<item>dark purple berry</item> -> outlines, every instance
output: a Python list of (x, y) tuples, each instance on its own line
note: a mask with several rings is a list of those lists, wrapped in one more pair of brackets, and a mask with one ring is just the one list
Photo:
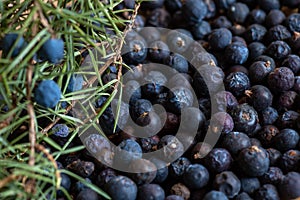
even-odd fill
[(244, 149), (240, 152), (237, 160), (241, 169), (242, 169), (244, 173), (250, 176), (254, 176), (255, 177), (260, 176), (267, 172), (267, 171), (269, 167), (270, 161), (267, 154), (266, 150), (261, 147), (255, 146), (251, 146), (251, 147)]
[(225, 171), (229, 169), (231, 165), (233, 160), (230, 153), (225, 149), (221, 148), (213, 148), (209, 153), (204, 159), (204, 164), (209, 171), (215, 174), (218, 173)]
[(213, 186), (214, 188), (215, 189), (224, 193), (228, 198), (232, 198), (236, 196), (239, 192), (241, 188), (241, 183), (239, 179), (233, 172), (229, 171), (225, 171), (218, 174), (217, 174), (214, 180)]
[(209, 180), (209, 173), (207, 169), (202, 165), (198, 164), (191, 164), (185, 171), (185, 172), (183, 175), (183, 181), (189, 189), (199, 189), (207, 185)]

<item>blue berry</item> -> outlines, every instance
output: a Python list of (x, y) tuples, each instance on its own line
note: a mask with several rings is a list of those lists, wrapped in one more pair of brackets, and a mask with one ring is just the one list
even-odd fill
[(185, 172), (183, 175), (183, 181), (186, 185), (188, 187), (191, 189), (198, 189), (202, 188), (208, 184), (209, 178), (209, 173), (207, 169), (202, 165), (198, 164), (191, 164), (185, 171)]
[(61, 97), (61, 91), (59, 87), (54, 80), (43, 80), (38, 86), (36, 89), (34, 94), (35, 100), (38, 104), (47, 108), (54, 108), (57, 104), (59, 101)]
[(71, 75), (67, 88), (66, 92), (67, 91), (69, 93), (81, 90), (82, 89), (84, 80), (82, 75), (78, 74), (76, 75)]
[(204, 196), (203, 200), (228, 200), (227, 196), (222, 192), (214, 190), (213, 190), (209, 192)]
[(138, 188), (138, 191), (137, 200), (164, 200), (165, 198), (165, 193), (162, 187), (156, 184), (144, 184)]
[(206, 15), (208, 10), (207, 11), (207, 7), (203, 1), (204, 0), (186, 0), (182, 7), (182, 12), (185, 17), (190, 24), (194, 24), (201, 21)]
[(98, 195), (94, 190), (88, 188), (83, 190), (82, 190), (77, 196), (75, 200), (100, 200), (99, 196)]
[(279, 191), (280, 197), (282, 200), (286, 200), (295, 199), (299, 197), (300, 195), (300, 173), (296, 172), (290, 172), (286, 174), (281, 182), (278, 187)]
[[(3, 39), (3, 52), (4, 56), (7, 56), (10, 51), (12, 50), (12, 53), (11, 56), (14, 57), (18, 56), (18, 55), (21, 51), (26, 45), (26, 43), (23, 37), (21, 35), (19, 39), (18, 40), (19, 35), (16, 33), (9, 33), (8, 35), (7, 33)], [(14, 43), (18, 42), (17, 43), (17, 44)], [(12, 49), (14, 47), (13, 51)]]
[(244, 94), (245, 90), (248, 90), (250, 87), (250, 81), (248, 77), (245, 73), (241, 72), (232, 72), (225, 78), (224, 82), (226, 90), (230, 91), (235, 97), (238, 97)]
[(67, 137), (69, 133), (69, 129), (67, 125), (65, 124), (56, 124), (52, 129), (54, 135), (60, 137)]
[(115, 151), (114, 162), (114, 164), (118, 165), (119, 164), (123, 165), (127, 165), (131, 163), (133, 160), (140, 159), (142, 156), (142, 150), (139, 144), (133, 140), (131, 139), (125, 139), (127, 140), (123, 140), (118, 146)]
[(273, 10), (272, 10), (267, 14), (265, 22), (266, 27), (268, 27), (269, 28), (280, 24), (284, 21), (286, 17), (284, 13), (280, 10), (275, 9)]
[(248, 17), (249, 10), (248, 6), (246, 4), (238, 2), (236, 2), (231, 5), (227, 11), (227, 15), (232, 22), (237, 23), (241, 23), (241, 24), (245, 22), (247, 15)]
[(204, 164), (210, 172), (214, 173), (214, 174), (223, 172), (224, 171), (228, 170), (231, 166), (233, 160), (230, 153), (225, 149), (221, 148), (213, 148), (204, 159)]
[(117, 176), (113, 178), (105, 185), (105, 187), (107, 192), (113, 200), (131, 200), (136, 199), (138, 190), (136, 185), (132, 180), (127, 177), (123, 176)]
[(246, 62), (248, 58), (249, 52), (248, 48), (243, 43), (239, 42), (233, 42), (225, 48), (225, 52), (224, 52), (226, 59), (229, 64), (242, 64)]
[(64, 55), (64, 43), (62, 39), (49, 38), (44, 44), (43, 44), (39, 52), (40, 59), (44, 61), (47, 60), (52, 63), (55, 64), (57, 64), (63, 59)]
[(232, 198), (236, 196), (239, 192), (241, 188), (241, 183), (237, 176), (231, 171), (225, 171), (218, 174), (217, 174), (214, 180), (213, 186), (215, 187), (213, 188), (224, 193), (228, 198)]
[(269, 167), (270, 161), (267, 153), (266, 150), (261, 147), (255, 146), (251, 146), (251, 147), (244, 149), (239, 153), (238, 160), (239, 165), (245, 174), (255, 177), (260, 176), (267, 172), (267, 171)]
[(282, 129), (278, 135), (273, 139), (273, 143), (276, 148), (277, 149), (283, 152), (288, 150), (293, 149), (295, 148), (299, 141), (299, 136), (298, 132), (292, 129), (291, 129), (285, 128), (287, 129)]
[(254, 177), (245, 177), (240, 179), (241, 183), (241, 191), (244, 192), (249, 193), (247, 194), (252, 195), (259, 187), (260, 189), (260, 182), (258, 178)]
[(280, 198), (277, 190), (275, 186), (271, 184), (266, 184), (262, 186), (255, 192), (255, 199), (265, 199), (280, 200)]
[(242, 149), (247, 148), (251, 146), (250, 138), (244, 133), (240, 132), (231, 132), (229, 133), (224, 135), (224, 137), (222, 141), (222, 147), (226, 148), (232, 155), (237, 155)]
[(208, 39), (209, 44), (212, 49), (218, 51), (222, 50), (230, 44), (232, 40), (232, 33), (226, 28), (218, 28), (220, 29), (215, 29), (209, 34)]
[(252, 135), (258, 123), (258, 115), (255, 109), (251, 106), (246, 103), (242, 104), (241, 104), (231, 111), (231, 115), (234, 122), (234, 130), (238, 131), (243, 132), (249, 135)]

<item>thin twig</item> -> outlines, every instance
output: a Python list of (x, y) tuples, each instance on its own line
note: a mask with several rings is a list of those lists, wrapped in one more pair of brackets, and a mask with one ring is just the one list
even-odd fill
[(20, 178), (22, 176), (18, 175), (12, 174), (8, 176), (1, 180), (0, 181), (0, 188), (2, 188), (8, 184), (9, 183)]
[[(36, 141), (35, 122), (35, 117), (34, 108), (31, 99), (31, 89), (33, 70), (33, 65), (29, 64), (27, 71), (27, 98), (28, 102), (27, 107), (27, 111), (29, 115), (29, 139), (30, 147), (29, 164), (30, 166), (34, 166), (35, 162), (35, 147)], [(27, 182), (31, 184), (27, 184), (28, 188), (25, 190), (29, 191), (32, 191), (33, 193), (35, 186), (35, 180), (31, 179), (33, 180)]]
[(38, 10), (38, 14), (39, 14), (40, 21), (44, 27), (46, 27), (52, 36), (55, 36), (55, 31), (53, 30), (46, 17), (44, 16), (42, 7), (41, 6), (39, 1), (37, 0), (35, 0), (34, 3)]
[(42, 145), (38, 144), (35, 144), (35, 148), (40, 151), (46, 155), (48, 160), (52, 163), (56, 171), (55, 173), (57, 181), (57, 183), (56, 187), (59, 188), (61, 182), (61, 178), (60, 173), (58, 169), (57, 163), (56, 162), (52, 155), (53, 154), (50, 154), (46, 148)]
[[(117, 44), (121, 44), (115, 49), (116, 54), (111, 58), (107, 60), (105, 64), (99, 68), (98, 72), (101, 74), (113, 63), (115, 63), (119, 60), (122, 60), (121, 53), (122, 48), (124, 44), (124, 39), (129, 31), (132, 30), (134, 22), (138, 13), (138, 10), (140, 6), (140, 3), (137, 3), (134, 10), (130, 20), (132, 21), (126, 26), (126, 27), (123, 33), (123, 38), (118, 39)], [(58, 121), (62, 118), (58, 117), (56, 119), (40, 132), (43, 134), (47, 134), (47, 133), (54, 125), (58, 123)], [(94, 76), (90, 78), (87, 83), (83, 88), (84, 89), (88, 88), (91, 85), (98, 79), (97, 76)], [(65, 114), (67, 114), (76, 104), (79, 100), (74, 100), (71, 105), (69, 105), (64, 113)], [(119, 69), (117, 77), (118, 80), (120, 80), (122, 73), (121, 74), (122, 65)], [(115, 87), (113, 88), (117, 89), (118, 85), (120, 82), (121, 81), (117, 81)]]

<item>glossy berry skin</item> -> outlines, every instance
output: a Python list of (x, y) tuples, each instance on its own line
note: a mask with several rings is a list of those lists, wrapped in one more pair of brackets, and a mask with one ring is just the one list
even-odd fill
[(153, 62), (162, 63), (162, 61), (168, 57), (170, 53), (168, 46), (162, 41), (160, 40), (152, 42), (149, 46), (148, 53), (148, 55), (149, 59), (153, 61)]
[(129, 64), (138, 64), (144, 61), (147, 55), (147, 51), (145, 41), (141, 39), (137, 38), (133, 38), (132, 40), (128, 41), (128, 42), (124, 47), (123, 45), (122, 53), (123, 53), (122, 55), (125, 62)]
[(150, 183), (155, 179), (157, 171), (155, 164), (154, 164), (148, 160), (144, 159), (136, 159), (138, 160), (134, 160), (130, 163), (129, 168), (132, 173), (128, 174), (137, 185), (141, 185)]
[(182, 178), (182, 176), (187, 168), (191, 163), (188, 158), (184, 157), (180, 157), (169, 165), (169, 170), (170, 176), (171, 176), (176, 179)]
[(183, 15), (187, 20), (190, 24), (194, 24), (201, 21), (206, 15), (208, 11), (207, 12), (207, 7), (203, 1), (202, 0), (196, 1), (198, 0), (186, 0), (182, 7), (182, 11)]
[(289, 151), (287, 150), (294, 149), (298, 143), (299, 139), (299, 134), (295, 130), (286, 128), (287, 129), (283, 129), (279, 131), (281, 132), (275, 137), (273, 141), (274, 147), (282, 152)]
[(245, 20), (249, 13), (249, 9), (247, 5), (243, 3), (237, 2), (231, 5), (227, 11), (227, 15), (232, 22), (236, 23), (240, 23), (240, 24), (244, 23)]
[(269, 44), (265, 52), (266, 54), (270, 56), (275, 60), (280, 60), (284, 59), (291, 53), (291, 49), (289, 45), (286, 42), (282, 41), (274, 41)]
[(224, 51), (226, 59), (229, 64), (242, 64), (246, 62), (249, 54), (249, 50), (248, 49), (243, 43), (239, 42), (234, 42), (232, 43), (226, 47), (225, 52)]
[(231, 111), (230, 115), (231, 115), (234, 122), (234, 130), (236, 131), (243, 132), (249, 135), (251, 135), (255, 129), (257, 125), (258, 121), (258, 115), (255, 109), (251, 106), (246, 103), (242, 104), (241, 104)]
[(183, 175), (183, 181), (189, 189), (199, 189), (207, 185), (209, 180), (209, 173), (207, 169), (202, 165), (198, 164), (191, 164), (186, 170), (184, 174)]
[(117, 176), (113, 178), (105, 185), (105, 189), (112, 199), (121, 200), (129, 200), (136, 199), (138, 190), (136, 185), (132, 180), (127, 177), (123, 176)]
[(229, 169), (231, 165), (233, 160), (230, 153), (225, 149), (221, 148), (213, 148), (209, 153), (204, 159), (204, 164), (209, 171), (215, 174), (225, 171)]
[(255, 177), (244, 177), (246, 178), (242, 178), (240, 179), (241, 185), (241, 191), (244, 192), (249, 193), (247, 194), (251, 195), (261, 186), (260, 183), (259, 179)]
[(204, 196), (203, 200), (228, 200), (227, 196), (222, 192), (214, 190), (213, 190), (209, 192)]
[(237, 155), (242, 149), (247, 148), (251, 146), (250, 138), (244, 133), (240, 132), (231, 132), (229, 133), (224, 135), (223, 138), (221, 145), (222, 147), (226, 149), (233, 155)]
[(43, 44), (39, 52), (39, 56), (41, 60), (47, 60), (50, 62), (54, 64), (58, 64), (63, 58), (64, 54), (64, 43), (62, 39), (50, 38)]
[(164, 59), (164, 64), (165, 64), (176, 70), (177, 72), (182, 73), (187, 73), (189, 69), (189, 66), (187, 61), (184, 57), (179, 54), (175, 53), (172, 53)]
[(286, 91), (292, 88), (295, 80), (293, 72), (288, 68), (286, 67), (281, 67), (277, 68), (272, 72), (268, 75), (268, 82), (269, 88), (273, 91), (281, 92)]
[(241, 186), (241, 183), (239, 179), (233, 172), (229, 171), (225, 171), (218, 174), (217, 174), (214, 180), (213, 186), (214, 188), (215, 189), (224, 193), (228, 198), (232, 198), (238, 194), (240, 190)]
[(255, 110), (260, 111), (261, 111), (272, 105), (273, 100), (273, 96), (270, 90), (266, 87), (262, 85), (255, 85), (250, 88), (250, 89), (245, 91), (245, 93), (248, 97), (247, 102), (248, 100), (249, 104), (253, 106)]
[(144, 78), (144, 85), (142, 85), (142, 94), (146, 96), (147, 97), (152, 98), (161, 93), (162, 92), (167, 81), (167, 79), (165, 76), (165, 75), (158, 71), (150, 71)]
[(230, 44), (232, 40), (232, 33), (226, 28), (220, 28), (218, 29), (214, 29), (210, 34), (208, 37), (208, 41), (210, 46), (213, 50), (218, 51), (222, 50)]
[(85, 200), (87, 199), (92, 200), (97, 200), (101, 199), (99, 198), (97, 193), (93, 190), (88, 188), (83, 190), (77, 195), (76, 200)]
[(284, 175), (281, 169), (277, 167), (270, 167), (268, 171), (262, 176), (260, 178), (261, 183), (265, 184), (269, 184), (278, 185), (281, 181), (282, 180)]
[(259, 117), (261, 126), (262, 125), (269, 125), (274, 123), (278, 118), (279, 117), (278, 112), (275, 108), (271, 107), (268, 107), (263, 110), (259, 112)]
[(245, 174), (255, 177), (260, 176), (267, 172), (267, 171), (269, 167), (270, 161), (267, 154), (266, 150), (261, 147), (255, 146), (251, 146), (251, 147), (244, 149), (239, 153), (238, 160), (239, 165)]
[(176, 29), (168, 32), (166, 38), (167, 36), (166, 42), (171, 52), (182, 54), (184, 55), (186, 52), (189, 46), (193, 41), (191, 33), (185, 29)]
[[(19, 39), (18, 40), (19, 35), (15, 33), (9, 33), (8, 35), (7, 33), (3, 39), (3, 45), (2, 43), (3, 49), (3, 55), (6, 57), (11, 50), (11, 48), (15, 47), (14, 48), (12, 52), (11, 57), (14, 57), (18, 56), (18, 55), (24, 47), (25, 47), (26, 43), (23, 37), (21, 35)], [(16, 46), (15, 43), (15, 42), (17, 42)]]
[(57, 83), (52, 80), (44, 80), (38, 84), (38, 86), (35, 91), (34, 96), (36, 103), (47, 108), (54, 108), (58, 103), (61, 97), (61, 92), (60, 88), (57, 84)]
[(245, 73), (241, 72), (235, 72), (231, 73), (225, 78), (224, 83), (226, 90), (230, 91), (235, 97), (238, 97), (244, 94), (245, 90), (246, 90), (250, 88), (250, 81), (248, 77)]
[(290, 171), (298, 171), (299, 169), (300, 155), (300, 151), (298, 150), (290, 150), (284, 153), (283, 154), (279, 162), (279, 166), (280, 166), (284, 173), (286, 173)]
[(56, 124), (51, 130), (55, 136), (62, 137), (64, 138), (68, 136), (69, 134), (69, 129), (67, 125), (65, 124)]
[(135, 120), (141, 116), (149, 113), (153, 110), (152, 104), (149, 100), (145, 99), (138, 99), (135, 103), (135, 104), (130, 107), (130, 113), (134, 120)]
[(280, 200), (280, 198), (277, 190), (275, 186), (271, 184), (264, 184), (266, 185), (262, 185), (255, 193), (255, 199), (265, 199)]
[(144, 184), (138, 188), (138, 191), (137, 200), (164, 200), (165, 198), (165, 193), (162, 187), (157, 184)]
[(300, 174), (297, 172), (291, 172), (287, 173), (279, 185), (278, 188), (280, 196), (281, 199), (286, 200), (295, 199), (299, 197), (300, 195)]
[(139, 144), (135, 141), (130, 139), (126, 139), (121, 142), (115, 150), (114, 163), (115, 164), (126, 165), (130, 164), (133, 160), (140, 159), (142, 156), (142, 150)]
[(176, 114), (177, 114), (181, 113), (181, 109), (182, 110), (193, 105), (194, 97), (190, 89), (183, 87), (179, 87), (181, 86), (172, 88), (171, 89), (168, 94), (168, 100), (167, 109)]

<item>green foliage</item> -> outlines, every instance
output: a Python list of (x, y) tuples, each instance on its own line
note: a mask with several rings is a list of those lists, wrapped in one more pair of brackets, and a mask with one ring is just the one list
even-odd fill
[[(104, 109), (96, 111), (94, 116), (90, 116), (90, 111), (93, 107), (89, 101), (102, 95), (108, 95), (111, 101), (117, 93), (116, 89), (111, 93), (107, 93), (106, 89), (119, 83), (119, 80), (113, 80), (103, 86), (101, 79), (101, 75), (111, 63), (118, 61), (118, 52), (128, 26), (135, 19), (124, 19), (120, 17), (123, 12), (134, 12), (130, 10), (113, 10), (123, 0), (47, 0), (2, 0), (0, 4), (0, 38), (9, 33), (17, 33), (23, 36), (27, 43), (18, 56), (14, 58), (1, 56), (0, 63), (0, 199), (56, 199), (56, 191), (59, 189), (66, 193), (66, 197), (72, 198), (64, 189), (60, 187), (60, 173), (64, 173), (85, 183), (105, 198), (110, 198), (101, 189), (84, 181), (81, 177), (66, 170), (59, 170), (55, 161), (63, 155), (82, 150), (84, 146), (69, 146), (78, 135), (91, 127), (101, 131), (97, 126), (97, 118), (102, 114)], [(55, 79), (62, 91), (62, 97), (55, 109), (46, 109), (34, 103), (34, 90), (39, 82), (45, 79)], [(65, 45), (65, 58), (58, 66), (47, 62), (39, 62), (36, 58), (38, 51), (48, 38), (63, 38)], [(50, 138), (52, 128), (57, 122), (65, 123), (69, 126), (71, 132), (67, 142), (62, 146)], [(66, 91), (72, 74), (83, 74), (85, 84), (83, 90), (67, 93)], [(67, 114), (75, 105), (83, 110), (84, 117), (78, 117)], [(90, 62), (85, 61), (82, 55), (86, 51), (90, 56)], [(83, 120), (89, 118), (89, 123)], [(67, 107), (62, 105), (66, 103)]]

